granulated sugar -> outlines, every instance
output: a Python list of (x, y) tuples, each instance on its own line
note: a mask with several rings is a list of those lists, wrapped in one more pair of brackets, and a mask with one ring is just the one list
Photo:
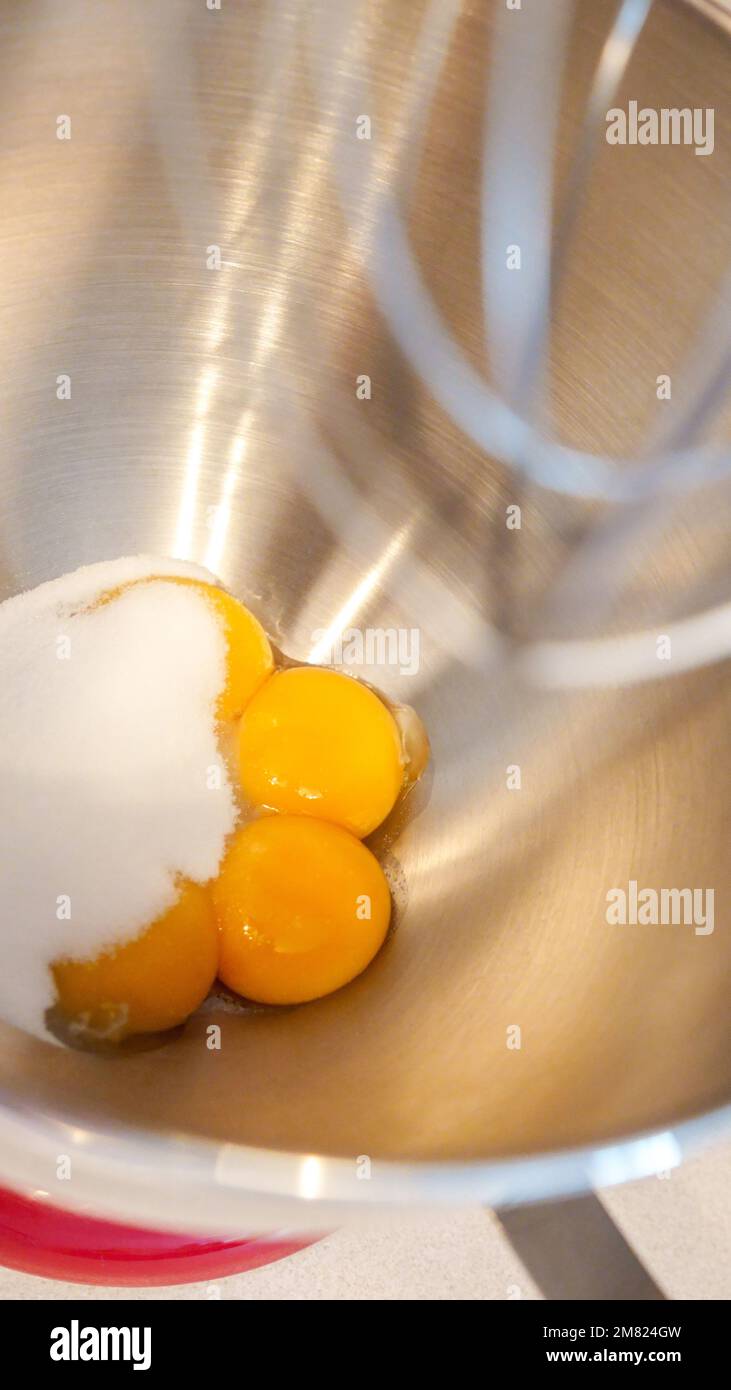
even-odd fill
[(215, 875), (236, 818), (234, 794), (216, 742), (214, 705), (225, 680), (226, 640), (213, 610), (196, 589), (171, 583), (129, 587), (112, 602), (90, 609), (98, 595), (149, 575), (215, 580), (206, 570), (191, 564), (140, 557), (88, 567), (0, 604), (0, 1013), (6, 1020), (48, 1039), (43, 1015), (55, 998), (48, 964), (62, 956), (92, 958), (111, 945), (131, 939), (175, 901), (177, 875), (203, 882)]

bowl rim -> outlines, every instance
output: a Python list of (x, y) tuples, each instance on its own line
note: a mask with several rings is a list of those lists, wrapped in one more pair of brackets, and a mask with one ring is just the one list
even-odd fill
[(731, 1133), (731, 1102), (689, 1118), (596, 1143), (528, 1154), (481, 1160), (397, 1161), (371, 1158), (367, 1182), (362, 1155), (352, 1159), (244, 1146), (178, 1133), (171, 1135), (130, 1127), (105, 1126), (94, 1129), (71, 1123), (53, 1109), (38, 1110), (0, 1089), (0, 1182), (22, 1195), (94, 1217), (160, 1230), (232, 1237), (276, 1230), (319, 1231), (376, 1217), (433, 1212), (435, 1207), (485, 1205), (497, 1208), (563, 1197), (669, 1171), (698, 1151)]

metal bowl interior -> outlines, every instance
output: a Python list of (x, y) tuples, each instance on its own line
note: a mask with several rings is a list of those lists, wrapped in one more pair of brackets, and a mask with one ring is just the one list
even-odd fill
[[(534, 630), (543, 595), (600, 505), (523, 483), (467, 439), (396, 346), (332, 172), (341, 126), (322, 96), (291, 7), (223, 7), (219, 13), (185, 1), (107, 13), (79, 0), (49, 14), (2, 4), (3, 207), (0, 326), (5, 351), (3, 448), (0, 460), (0, 580), (2, 597), (91, 561), (142, 552), (196, 559), (213, 567), (294, 658), (311, 659), (322, 631), (354, 627), (419, 632), (419, 665), (361, 670), (392, 697), (417, 705), (432, 738), (433, 765), (400, 834), (383, 839), (396, 889), (397, 927), (372, 967), (347, 989), (302, 1009), (246, 1011), (211, 1002), (163, 1047), (113, 1060), (55, 1048), (0, 1026), (0, 1084), (6, 1103), (0, 1177), (22, 1182), (10, 1132), (19, 1123), (40, 1145), (31, 1180), (42, 1187), (42, 1155), (83, 1148), (80, 1185), (109, 1215), (137, 1216), (133, 1154), (161, 1203), (172, 1163), (199, 1227), (230, 1219), (221, 1201), (226, 1163), (240, 1175), (229, 1190), (362, 1198), (357, 1163), (371, 1159), (381, 1195), (516, 1198), (636, 1173), (675, 1154), (631, 1136), (672, 1131), (731, 1102), (728, 737), (731, 687), (724, 665), (629, 687), (544, 693), (528, 685), (509, 652)], [(617, 105), (639, 93), (647, 106), (716, 106), (716, 150), (709, 160), (682, 148), (598, 150), (552, 337), (551, 388), (560, 434), (580, 450), (629, 454), (656, 406), (655, 379), (677, 361), (725, 266), (729, 167), (728, 43), (720, 31), (684, 6), (658, 3), (636, 49)], [(394, 112), (415, 41), (417, 7), (401, 3), (358, 32), (369, 62), (373, 123), (380, 122), (379, 189), (412, 180), (408, 227), (426, 285), (466, 358), (485, 373), (479, 294), (478, 208), (483, 66), (490, 42), (489, 7), (464, 7), (424, 133), (426, 156), (412, 170)], [(727, 506), (709, 490), (634, 567), (625, 601), (634, 624), (650, 628), (716, 593), (727, 544)], [(715, 890), (715, 927), (607, 924), (607, 891), (629, 884)], [(572, 32), (556, 163), (559, 185), (613, 5), (580, 3)], [(125, 1157), (116, 1185), (98, 1181), (110, 1153)], [(314, 1191), (307, 1191), (307, 1155), (323, 1157)], [(520, 502), (523, 529), (506, 530), (505, 508)], [(58, 114), (71, 115), (71, 139), (57, 139)], [(222, 1028), (221, 1050), (206, 1046), (212, 1022)], [(371, 378), (370, 398), (356, 394), (360, 376)], [(373, 212), (366, 186), (358, 226)]]

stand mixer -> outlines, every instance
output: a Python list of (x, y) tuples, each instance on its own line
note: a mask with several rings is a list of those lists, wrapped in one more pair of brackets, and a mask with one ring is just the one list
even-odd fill
[[(296, 660), (319, 661), (345, 631), (418, 632), (419, 668), (362, 664), (356, 672), (420, 711), (433, 741), (433, 769), (390, 853), (400, 884), (397, 930), (370, 969), (347, 989), (299, 1010), (244, 1012), (214, 999), (166, 1046), (111, 1061), (46, 1045), (0, 1023), (0, 1180), (16, 1192), (103, 1219), (204, 1234), (289, 1229), (319, 1231), (360, 1215), (445, 1202), (528, 1203), (668, 1168), (731, 1125), (729, 782), (724, 764), (731, 710), (727, 379), (731, 293), (728, 265), (730, 6), (633, 0), (509, 6), (495, 0), (355, 0), (207, 5), (200, 0), (129, 4), (0, 4), (2, 87), (0, 328), (5, 346), (3, 451), (0, 463), (0, 597), (89, 562), (137, 552), (197, 560), (214, 570)], [(691, 144), (608, 144), (606, 111), (640, 107), (715, 111), (713, 152), (701, 157)], [(714, 890), (714, 930), (702, 935), (689, 923), (611, 924), (607, 893), (641, 888)], [(57, 1155), (70, 1155), (73, 1181), (55, 1181)], [(222, 1028), (220, 1051), (205, 1047), (211, 1022)]]

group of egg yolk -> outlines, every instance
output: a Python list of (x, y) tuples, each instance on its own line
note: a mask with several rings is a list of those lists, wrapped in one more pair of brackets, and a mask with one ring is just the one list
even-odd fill
[[(211, 605), (227, 639), (226, 679), (215, 709), (220, 733), (233, 730), (243, 802), (252, 816), (232, 836), (216, 880), (204, 886), (183, 879), (176, 903), (132, 940), (89, 960), (59, 959), (51, 967), (62, 1017), (78, 1033), (115, 1042), (134, 1034), (163, 1031), (182, 1023), (203, 1001), (216, 977), (246, 999), (269, 1004), (294, 1004), (316, 999), (341, 987), (365, 969), (380, 948), (389, 926), (391, 902), (387, 883), (376, 857), (360, 842), (388, 816), (404, 783), (404, 761), (399, 730), (389, 709), (367, 686), (326, 668), (297, 667), (276, 671), (267, 635), (250, 612), (223, 589), (191, 579), (147, 579), (136, 583), (169, 582), (193, 586)], [(129, 584), (103, 595), (95, 607), (114, 600)]]

